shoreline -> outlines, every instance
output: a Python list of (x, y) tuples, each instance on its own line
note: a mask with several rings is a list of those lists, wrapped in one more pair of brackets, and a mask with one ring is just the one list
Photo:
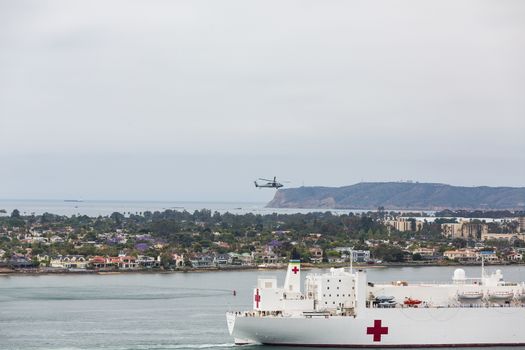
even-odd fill
[[(165, 269), (160, 268), (152, 269), (118, 270), (74, 270), (74, 271), (62, 269), (18, 269), (0, 268), (0, 277), (5, 276), (29, 276), (52, 275), (97, 275), (101, 276), (110, 275), (139, 274), (163, 274), (186, 273), (226, 272), (243, 271), (259, 271), (286, 270), (287, 264), (272, 266), (236, 266), (195, 268)], [(365, 264), (353, 264), (353, 268), (358, 269), (365, 269), (413, 267), (472, 267), (481, 266), (481, 263), (472, 264), (450, 263), (408, 263), (403, 263)], [(304, 263), (301, 268), (306, 271), (314, 269), (320, 269), (339, 268), (343, 267), (348, 268), (350, 267), (348, 263), (342, 264), (331, 264), (327, 263), (315, 264)], [(525, 266), (525, 261), (518, 263), (497, 263), (485, 264), (486, 267), (495, 266)]]

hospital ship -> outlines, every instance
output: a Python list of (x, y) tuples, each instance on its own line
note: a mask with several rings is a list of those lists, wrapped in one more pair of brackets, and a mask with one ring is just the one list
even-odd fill
[(449, 347), (512, 346), (525, 346), (525, 283), (505, 282), (500, 270), (488, 275), (483, 268), (480, 277), (468, 278), (464, 270), (459, 268), (455, 270), (450, 283), (412, 283), (405, 281), (394, 281), (390, 283), (374, 283), (367, 280), (366, 270), (357, 269), (333, 268), (322, 274), (308, 274), (301, 285), (301, 263), (293, 259), (289, 264), (283, 287), (277, 285), (277, 278), (259, 278), (253, 292), (253, 310), (227, 312), (227, 326), (236, 344), (259, 344), (293, 346), (371, 348)]

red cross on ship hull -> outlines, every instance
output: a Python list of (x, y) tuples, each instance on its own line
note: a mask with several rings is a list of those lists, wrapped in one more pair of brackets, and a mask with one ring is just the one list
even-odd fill
[(259, 308), (259, 304), (261, 300), (261, 297), (259, 293), (259, 289), (256, 289), (256, 293), (254, 297), (254, 301), (256, 302), (256, 308)]
[(372, 327), (367, 327), (367, 334), (369, 335), (373, 335), (373, 341), (376, 342), (380, 342), (381, 340), (381, 336), (383, 335), (387, 335), (388, 333), (388, 327), (382, 327), (382, 321), (380, 320), (374, 320), (374, 326)]

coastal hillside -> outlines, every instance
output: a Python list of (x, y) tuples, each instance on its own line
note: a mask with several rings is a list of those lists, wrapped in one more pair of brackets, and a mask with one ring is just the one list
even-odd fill
[(440, 210), (445, 208), (452, 209), (525, 209), (525, 187), (490, 187), (486, 186), (474, 187), (465, 187), (434, 183), (388, 182), (364, 182), (353, 185), (341, 187), (305, 187), (282, 189), (277, 191), (272, 201), (266, 205), (271, 208), (316, 208), (339, 209), (376, 209), (381, 206), (388, 210), (398, 209)]

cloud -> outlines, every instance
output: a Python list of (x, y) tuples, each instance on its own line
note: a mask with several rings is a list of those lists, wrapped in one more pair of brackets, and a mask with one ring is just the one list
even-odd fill
[[(481, 167), (469, 160), (484, 162), (506, 159), (505, 169), (513, 168), (514, 177), (501, 174), (500, 164), (483, 166), (485, 182), (519, 184), (525, 175), (525, 100), (521, 94), (525, 89), (525, 48), (521, 43), (525, 30), (523, 1), (351, 1), (194, 1), (21, 1), (0, 3), (0, 154), (6, 159), (28, 160), (36, 156), (73, 159), (77, 156), (148, 156), (225, 158), (261, 164), (252, 177), (272, 175), (256, 173), (265, 169), (278, 176), (273, 159), (283, 159), (278, 166), (312, 159), (312, 167), (324, 157), (324, 171), (316, 170), (316, 184), (342, 184), (365, 178), (411, 177), (459, 183), (477, 182)], [(433, 176), (405, 156), (415, 159), (449, 159), (449, 170), (433, 169)], [(227, 181), (237, 164), (230, 160), (221, 180)], [(288, 170), (300, 179), (307, 167)], [(335, 171), (346, 174), (346, 179), (327, 174)], [(371, 165), (388, 164), (388, 171)]]

